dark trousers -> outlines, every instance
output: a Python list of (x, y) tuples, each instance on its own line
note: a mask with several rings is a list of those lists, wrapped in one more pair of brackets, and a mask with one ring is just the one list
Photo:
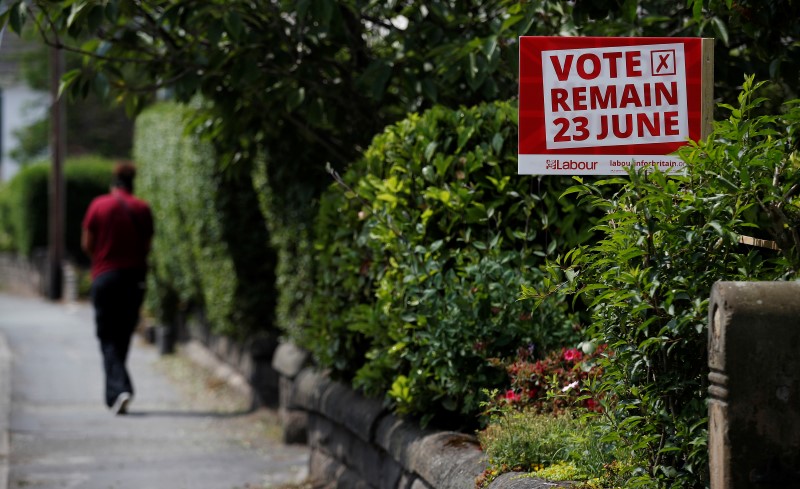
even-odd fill
[(140, 306), (143, 302), (145, 270), (115, 270), (106, 272), (95, 278), (92, 285), (91, 296), (95, 311), (96, 331), (103, 359), (106, 380), (105, 385), (105, 401), (110, 408), (118, 396), (125, 391), (133, 395), (133, 386), (126, 367), (127, 358), (132, 335), (138, 323)]

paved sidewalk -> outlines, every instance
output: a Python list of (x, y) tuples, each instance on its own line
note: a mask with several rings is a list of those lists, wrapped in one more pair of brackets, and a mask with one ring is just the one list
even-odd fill
[(261, 489), (301, 480), (307, 469), (308, 452), (305, 446), (283, 446), (277, 439), (274, 413), (266, 410), (249, 411), (245, 400), (232, 398), (231, 394), (219, 395), (222, 388), (206, 378), (197, 368), (178, 359), (163, 359), (154, 348), (135, 338), (128, 364), (137, 391), (127, 416), (113, 416), (104, 405), (102, 365), (89, 306), (53, 304), (42, 300), (0, 294), (0, 488), (165, 489)]

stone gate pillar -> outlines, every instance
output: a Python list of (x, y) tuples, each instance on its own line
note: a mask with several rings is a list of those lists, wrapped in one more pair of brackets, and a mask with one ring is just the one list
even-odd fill
[(711, 489), (800, 488), (800, 282), (718, 282), (713, 286), (709, 307), (709, 447), (711, 478)]

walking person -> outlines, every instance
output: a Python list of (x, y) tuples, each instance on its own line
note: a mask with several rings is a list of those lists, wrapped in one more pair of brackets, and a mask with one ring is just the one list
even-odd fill
[(83, 220), (81, 242), (82, 247), (91, 259), (92, 288), (91, 297), (95, 312), (96, 331), (103, 359), (105, 374), (105, 402), (114, 414), (125, 414), (134, 393), (133, 385), (126, 366), (127, 356), (133, 333), (138, 323), (140, 308), (144, 297), (147, 260), (154, 228), (152, 216), (148, 203), (133, 196), (134, 181), (136, 170), (132, 164), (120, 163), (114, 168), (112, 185), (109, 193), (95, 198), (90, 205)]

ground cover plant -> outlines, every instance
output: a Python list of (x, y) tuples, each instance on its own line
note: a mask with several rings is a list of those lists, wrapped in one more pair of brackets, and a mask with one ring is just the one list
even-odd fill
[[(582, 480), (598, 482), (597, 467), (611, 467), (618, 460), (603, 445), (597, 434), (589, 431), (589, 418), (580, 414), (601, 411), (600, 402), (593, 397), (592, 386), (602, 378), (602, 370), (597, 361), (607, 354), (605, 347), (596, 347), (585, 341), (580, 348), (560, 348), (537, 360), (531, 346), (519, 349), (517, 355), (505, 364), (509, 382), (508, 390), (492, 390), (483, 406), (488, 425), (478, 432), (478, 439), (489, 460), (489, 466), (476, 481), (476, 487), (485, 487), (498, 476), (507, 471), (529, 472), (537, 477), (561, 480)], [(502, 363), (500, 359), (494, 359), (494, 363)]]
[[(589, 385), (592, 398), (600, 404), (592, 411), (584, 409), (585, 430), (590, 431), (606, 452), (591, 471), (583, 467), (585, 477), (605, 477), (606, 487), (704, 487), (708, 484), (706, 387), (707, 309), (711, 286), (718, 280), (785, 280), (798, 278), (798, 192), (800, 181), (797, 137), (800, 108), (797, 101), (788, 103), (780, 115), (754, 115), (763, 100), (756, 96), (761, 85), (748, 78), (735, 106), (722, 106), (730, 115), (717, 123), (710, 138), (679, 151), (687, 166), (687, 174), (670, 176), (657, 171), (635, 170), (629, 177), (579, 183), (564, 194), (578, 195), (606, 213), (596, 227), (600, 238), (593, 244), (574, 248), (549, 264), (549, 288), (525, 290), (523, 295), (542, 305), (566, 292), (587, 306), (592, 314), (587, 339), (595, 345), (607, 345), (606, 353), (596, 360), (603, 375)], [(779, 252), (740, 244), (740, 236), (752, 236), (777, 242)], [(609, 458), (617, 462), (609, 473)], [(571, 462), (567, 452), (559, 460)]]

